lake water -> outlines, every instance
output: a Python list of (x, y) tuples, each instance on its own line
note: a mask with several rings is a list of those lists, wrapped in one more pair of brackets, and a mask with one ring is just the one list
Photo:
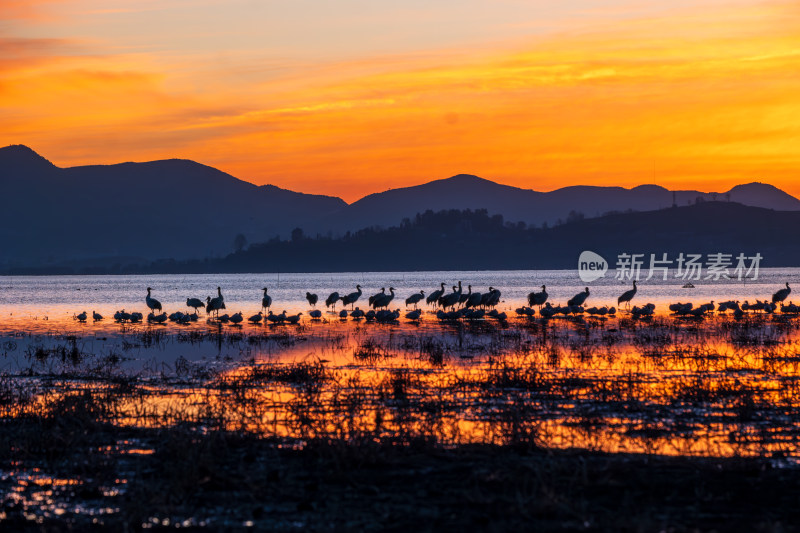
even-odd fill
[[(436, 272), (237, 275), (0, 277), (0, 384), (8, 391), (41, 391), (26, 405), (7, 408), (40, 410), (68, 395), (90, 391), (105, 395), (110, 384), (127, 384), (105, 399), (116, 407), (113, 422), (122, 425), (168, 425), (182, 420), (201, 425), (212, 409), (227, 428), (295, 439), (346, 433), (431, 436), (448, 445), (475, 442), (508, 443), (532, 431), (543, 446), (688, 455), (774, 455), (800, 461), (800, 428), (791, 414), (800, 408), (800, 319), (793, 315), (751, 313), (741, 320), (719, 314), (703, 320), (668, 317), (667, 303), (765, 299), (800, 275), (800, 269), (762, 269), (758, 281), (694, 281), (695, 289), (682, 289), (684, 280), (643, 280), (634, 303), (655, 302), (660, 315), (651, 320), (632, 320), (624, 312), (613, 318), (527, 319), (513, 313), (531, 291), (547, 284), (552, 304), (562, 304), (586, 286), (574, 271)], [(492, 285), (503, 292), (500, 310), (510, 311), (510, 320), (442, 323), (428, 312), (419, 323), (402, 319), (393, 325), (343, 320), (326, 311), (319, 322), (305, 318), (299, 326), (223, 325), (204, 317), (187, 325), (116, 324), (111, 317), (116, 309), (147, 312), (144, 299), (148, 285), (167, 313), (185, 309), (186, 297), (206, 298), (222, 286), (228, 313), (255, 314), (260, 308), (262, 287), (269, 287), (274, 311), (308, 312), (305, 291), (317, 292), (321, 301), (333, 290), (343, 294), (363, 285), (362, 310), (369, 295), (391, 285), (397, 292), (394, 308), (403, 308), (407, 295), (460, 281), (482, 292)], [(588, 305), (612, 305), (629, 284), (614, 279), (613, 273), (592, 285)], [(107, 319), (78, 323), (75, 313), (98, 311)], [(339, 427), (347, 415), (348, 428)]]
[[(360, 284), (364, 293), (357, 305), (366, 310), (368, 296), (393, 285), (396, 297), (391, 308), (404, 308), (404, 298), (423, 289), (427, 295), (444, 281), (446, 290), (461, 280), (465, 293), (471, 283), (475, 292), (487, 292), (489, 285), (502, 290), (502, 299), (498, 309), (509, 311), (525, 303), (527, 294), (546, 284), (552, 304), (563, 304), (589, 284), (591, 294), (586, 305), (616, 305), (617, 296), (630, 288), (630, 282), (616, 280), (614, 271), (609, 271), (605, 277), (590, 284), (583, 283), (575, 270), (553, 271), (471, 271), (292, 274), (238, 274), (115, 276), (46, 276), (0, 277), (0, 331), (18, 328), (36, 331), (75, 327), (74, 316), (83, 311), (96, 311), (108, 318), (117, 310), (148, 312), (144, 302), (147, 286), (153, 289), (152, 296), (160, 301), (165, 312), (186, 311), (185, 300), (190, 297), (204, 299), (216, 295), (217, 286), (222, 288), (228, 313), (243, 312), (245, 317), (259, 312), (263, 286), (267, 287), (273, 299), (273, 309), (277, 314), (286, 309), (289, 313), (307, 312), (306, 291), (318, 294), (320, 301), (317, 306), (325, 312), (324, 299), (334, 290), (341, 295), (354, 291), (356, 284)], [(694, 289), (683, 289), (684, 280), (675, 278), (675, 272), (671, 271), (666, 281), (657, 276), (647, 281), (642, 277), (634, 304), (655, 303), (659, 312), (666, 312), (666, 304), (678, 301), (699, 303), (708, 301), (769, 299), (775, 291), (800, 277), (800, 269), (794, 268), (760, 269), (758, 280), (693, 280)]]

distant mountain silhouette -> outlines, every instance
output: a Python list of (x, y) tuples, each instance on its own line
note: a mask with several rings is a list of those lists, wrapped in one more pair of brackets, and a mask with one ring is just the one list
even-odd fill
[[(503, 185), (472, 175), (461, 174), (446, 179), (438, 180), (417, 186), (395, 189), (369, 195), (325, 218), (325, 227), (339, 232), (356, 230), (370, 225), (388, 227), (425, 210), (460, 209), (487, 209), (490, 214), (502, 214), (506, 220), (519, 221), (539, 225), (546, 223), (550, 225), (567, 220), (572, 212), (574, 217), (596, 217), (612, 211), (648, 211), (673, 206), (673, 192), (656, 185), (643, 185), (629, 189), (618, 187), (572, 186), (549, 192), (540, 192)], [(705, 193), (691, 190), (675, 191), (675, 204), (682, 206), (700, 201), (728, 200), (746, 205), (782, 210), (800, 210), (800, 201), (773, 186), (759, 183), (751, 183), (738, 186), (725, 193)]]
[(652, 211), (609, 215), (566, 223), (545, 229), (506, 222), (499, 214), (491, 216), (484, 210), (426, 212), (399, 226), (383, 229), (364, 229), (339, 238), (309, 238), (298, 236), (291, 240), (274, 239), (222, 258), (183, 261), (163, 260), (147, 264), (119, 263), (115, 265), (93, 263), (69, 264), (37, 269), (17, 269), (12, 273), (139, 273), (148, 274), (171, 273), (321, 272), (445, 270), (576, 269), (578, 255), (587, 248), (599, 253), (614, 266), (619, 253), (644, 254), (645, 273), (651, 253), (660, 259), (665, 252), (673, 262), (682, 253), (717, 254), (731, 254), (731, 272), (736, 264), (736, 256), (741, 253), (751, 257), (758, 253), (762, 255), (761, 267), (800, 266), (800, 211), (776, 211), (729, 202), (705, 202), (688, 206)]
[(267, 240), (277, 234), (286, 234), (307, 219), (340, 209), (346, 205), (341, 199), (293, 192), (272, 186), (258, 186), (237, 179), (216, 169), (186, 160), (166, 160), (153, 162), (58, 168), (26, 146), (0, 147), (0, 187), (4, 194), (4, 207), (0, 214), (0, 242), (4, 243), (1, 261), (33, 264), (76, 258), (127, 256), (154, 259), (158, 257), (188, 258), (226, 254), (232, 251), (235, 236), (241, 232), (250, 242)]
[[(545, 192), (516, 188), (465, 174), (420, 185), (371, 194), (349, 205), (339, 198), (298, 193), (269, 185), (257, 186), (193, 161), (173, 159), (153, 162), (59, 168), (26, 146), (16, 145), (0, 148), (0, 185), (5, 202), (0, 214), (0, 240), (3, 244), (0, 268), (16, 265), (37, 266), (71, 263), (82, 264), (142, 263), (161, 257), (177, 259), (222, 257), (233, 250), (236, 235), (242, 233), (249, 243), (265, 242), (277, 236), (285, 238), (297, 227), (307, 235), (337, 236), (372, 226), (393, 227), (425, 210), (486, 209), (489, 215), (501, 214), (505, 221), (521, 221), (537, 226), (600, 216), (609, 212), (648, 211), (671, 207), (674, 199), (678, 206), (719, 200), (784, 211), (800, 211), (800, 201), (771, 185), (752, 183), (735, 187), (726, 192), (670, 191), (657, 185), (643, 185), (635, 188), (576, 186)], [(265, 264), (259, 270), (272, 268)]]

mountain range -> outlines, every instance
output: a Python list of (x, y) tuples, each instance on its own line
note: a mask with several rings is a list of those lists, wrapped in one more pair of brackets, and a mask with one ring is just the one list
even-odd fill
[(474, 176), (463, 174), (419, 185), (371, 194), (349, 205), (340, 198), (300, 193), (269, 185), (257, 186), (213, 168), (192, 161), (175, 159), (149, 162), (59, 168), (26, 146), (14, 145), (0, 149), (0, 186), (5, 202), (0, 214), (0, 242), (4, 243), (0, 265), (42, 265), (79, 260), (130, 262), (167, 258), (182, 259), (221, 256), (233, 251), (235, 235), (243, 234), (250, 243), (265, 242), (276, 236), (287, 237), (294, 228), (302, 228), (307, 235), (337, 235), (367, 227), (398, 225), (404, 218), (413, 219), (417, 213), (450, 209), (486, 209), (490, 215), (501, 214), (506, 221), (553, 225), (569, 219), (597, 217), (609, 212), (648, 211), (706, 201), (727, 201), (781, 211), (800, 211), (800, 200), (771, 185), (759, 183), (742, 184), (720, 194), (686, 190), (673, 192), (657, 185), (644, 185), (633, 188), (578, 186), (543, 192), (507, 186)]

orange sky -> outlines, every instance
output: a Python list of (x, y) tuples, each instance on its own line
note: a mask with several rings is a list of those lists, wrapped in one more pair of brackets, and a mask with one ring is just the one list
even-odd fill
[[(197, 3), (140, 1), (58, 0), (31, 2), (6, 0), (0, 10), (0, 145), (26, 144), (60, 166), (180, 157), (197, 160), (254, 183), (271, 183), (291, 190), (336, 195), (351, 201), (372, 192), (467, 172), (527, 189), (548, 190), (574, 184), (631, 186), (654, 182), (668, 187), (723, 191), (738, 183), (764, 180), (800, 197), (800, 10), (795, 4), (768, 2), (710, 2), (704, 7), (679, 6), (670, 10), (629, 12), (631, 5), (574, 1), (570, 12), (522, 17), (522, 3), (483, 26), (476, 0), (461, 34), (440, 36), (435, 27), (447, 13), (431, 13), (430, 28), (411, 42), (405, 37), (425, 20), (426, 11), (397, 13), (369, 12), (362, 19), (343, 16), (340, 31), (332, 36), (322, 15), (299, 35), (302, 13), (250, 13), (219, 22), (222, 5), (212, 0)], [(257, 15), (274, 26), (259, 29)], [(398, 19), (395, 33), (386, 18)], [(181, 20), (179, 30), (166, 24)]]

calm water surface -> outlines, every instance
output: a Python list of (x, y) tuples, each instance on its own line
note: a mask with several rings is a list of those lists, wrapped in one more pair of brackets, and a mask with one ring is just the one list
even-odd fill
[[(689, 455), (772, 455), (800, 461), (800, 424), (793, 415), (800, 407), (800, 318), (787, 316), (710, 317), (704, 321), (667, 317), (667, 303), (769, 299), (773, 292), (800, 277), (800, 269), (763, 269), (757, 282), (695, 281), (696, 289), (682, 289), (683, 280), (643, 280), (634, 304), (656, 303), (660, 317), (636, 322), (623, 313), (614, 318), (526, 319), (513, 314), (529, 292), (546, 284), (552, 304), (562, 304), (585, 286), (572, 271), (339, 273), (334, 274), (0, 277), (0, 375), (6, 387), (56, 391), (34, 399), (30, 409), (47, 409), (48, 402), (91, 386), (102, 392), (109, 379), (133, 379), (135, 393), (113, 397), (119, 425), (168, 424), (184, 419), (199, 423), (212, 411), (230, 428), (297, 439), (330, 434), (377, 432), (383, 435), (419, 433), (452, 445), (467, 442), (506, 443), (529, 431), (545, 446)], [(363, 286), (362, 310), (369, 295), (392, 285), (398, 294), (392, 308), (403, 308), (407, 295), (460, 281), (483, 293), (490, 285), (503, 291), (500, 310), (510, 311), (508, 324), (489, 321), (444, 325), (428, 312), (420, 323), (377, 324), (342, 320), (326, 311), (321, 321), (304, 320), (299, 326), (221, 325), (205, 318), (188, 325), (116, 324), (110, 319), (115, 310), (148, 312), (143, 300), (149, 285), (167, 313), (185, 309), (186, 297), (206, 298), (222, 286), (228, 313), (254, 314), (260, 309), (261, 287), (268, 286), (275, 311), (308, 312), (305, 291), (316, 292), (322, 301), (330, 292), (349, 293), (358, 283)], [(615, 305), (617, 296), (630, 286), (609, 276), (590, 285), (589, 305)], [(104, 321), (79, 323), (73, 315), (94, 310), (106, 316)], [(301, 381), (311, 367), (327, 376), (317, 386)], [(298, 364), (315, 366), (284, 371), (279, 369)]]
[[(185, 299), (214, 297), (218, 286), (222, 288), (228, 313), (243, 312), (246, 317), (259, 311), (263, 287), (267, 287), (273, 299), (273, 309), (277, 314), (286, 309), (289, 313), (306, 312), (309, 308), (305, 298), (306, 291), (318, 294), (320, 301), (318, 308), (324, 309), (323, 300), (334, 290), (342, 295), (355, 291), (356, 284), (360, 284), (364, 294), (358, 304), (366, 310), (368, 296), (391, 286), (395, 287), (396, 297), (391, 308), (404, 308), (404, 298), (423, 289), (428, 294), (444, 282), (447, 290), (461, 280), (465, 293), (471, 283), (475, 292), (487, 292), (489, 285), (502, 290), (502, 300), (497, 309), (509, 311), (525, 303), (527, 294), (545, 284), (553, 304), (563, 304), (587, 285), (579, 279), (576, 271), (557, 271), (390, 272), (384, 273), (163, 275), (141, 276), (52, 276), (0, 277), (0, 330), (15, 328), (41, 330), (75, 327), (73, 317), (83, 311), (96, 311), (108, 318), (117, 310), (148, 312), (144, 302), (147, 287), (153, 287), (152, 296), (159, 300), (167, 313), (186, 310)], [(800, 278), (800, 268), (786, 269), (761, 269), (757, 281), (709, 280), (693, 281), (695, 289), (683, 289), (684, 280), (674, 278), (674, 271), (667, 282), (661, 279), (641, 280), (634, 304), (655, 303), (658, 311), (666, 311), (666, 304), (678, 301), (706, 302), (710, 301), (767, 299), (787, 282)], [(630, 287), (630, 282), (616, 280), (612, 270), (604, 278), (589, 284), (591, 295), (586, 305), (616, 305), (616, 298)]]

